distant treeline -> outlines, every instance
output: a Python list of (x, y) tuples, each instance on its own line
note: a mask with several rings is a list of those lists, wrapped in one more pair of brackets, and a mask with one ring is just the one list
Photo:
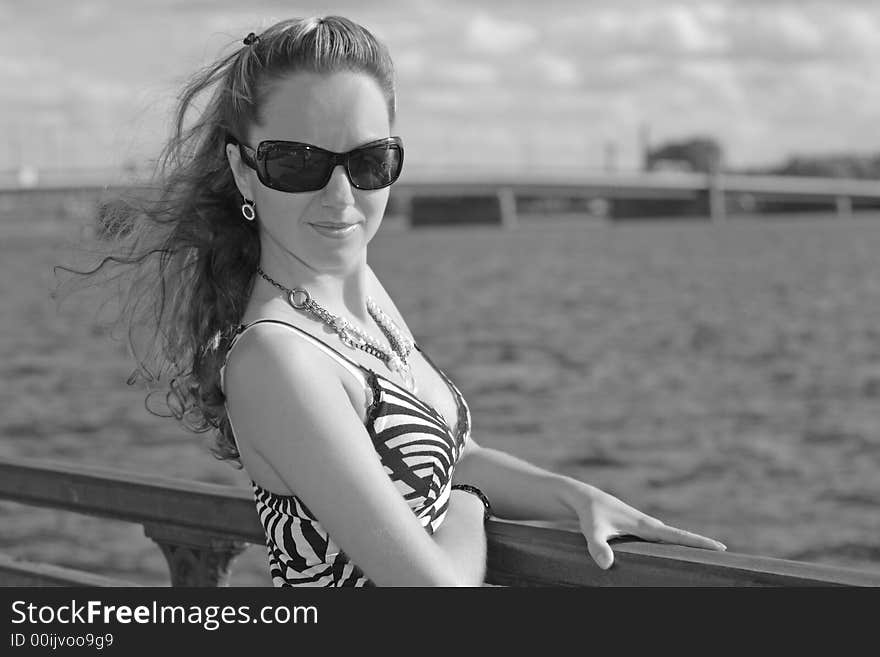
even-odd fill
[(747, 170), (742, 173), (802, 176), (835, 177), (861, 179), (880, 179), (880, 154), (864, 156), (840, 154), (836, 155), (815, 156), (803, 155), (791, 156), (781, 165), (773, 167)]
[(668, 141), (646, 150), (643, 165), (646, 171), (668, 169), (701, 172), (723, 171), (755, 175), (776, 175), (868, 179), (880, 179), (880, 153), (866, 155), (842, 153), (837, 154), (791, 155), (782, 164), (741, 169), (725, 168), (723, 147), (712, 137), (696, 136), (680, 140)]
[[(869, 155), (847, 154), (819, 155), (792, 155), (779, 165), (736, 169), (725, 166), (724, 152), (719, 142), (712, 137), (696, 136), (690, 138), (662, 143), (645, 151), (642, 165), (645, 171), (672, 170), (707, 173), (721, 172), (754, 175), (771, 175), (863, 179), (880, 179), (880, 153)], [(703, 193), (695, 200), (618, 199), (611, 202), (609, 216), (617, 219), (667, 217), (705, 217), (708, 211), (708, 196)], [(750, 194), (726, 194), (725, 199), (726, 211), (730, 213), (753, 213), (757, 214), (818, 212), (826, 213), (835, 209), (836, 199), (790, 200), (754, 196)], [(877, 201), (854, 199), (852, 209), (877, 209), (880, 205)]]
[[(831, 155), (793, 155), (779, 165), (735, 169), (725, 166), (723, 147), (716, 139), (706, 136), (697, 136), (680, 140), (668, 141), (646, 149), (643, 155), (643, 170), (648, 171), (676, 171), (706, 173), (722, 172), (755, 175), (803, 176), (859, 179), (880, 179), (880, 153), (873, 155), (841, 154)], [(518, 208), (525, 213), (552, 213), (581, 212), (614, 219), (693, 218), (705, 218), (709, 213), (709, 197), (706, 191), (690, 199), (612, 198), (518, 198)], [(730, 193), (725, 195), (726, 212), (734, 214), (826, 213), (836, 211), (836, 198), (822, 198), (798, 200), (774, 198), (743, 193)], [(851, 209), (880, 209), (880, 202), (863, 199), (852, 199)]]

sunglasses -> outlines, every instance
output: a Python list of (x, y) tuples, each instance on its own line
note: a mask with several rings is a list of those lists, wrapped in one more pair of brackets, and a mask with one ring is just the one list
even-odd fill
[(239, 142), (230, 136), (226, 142), (237, 144), (244, 163), (256, 171), (260, 182), (265, 186), (278, 191), (296, 193), (320, 190), (327, 185), (336, 166), (342, 165), (352, 186), (361, 190), (375, 190), (390, 186), (399, 178), (402, 169), (404, 152), (401, 138), (394, 136), (373, 141), (345, 153), (336, 153), (307, 143), (273, 140), (260, 142), (255, 150)]

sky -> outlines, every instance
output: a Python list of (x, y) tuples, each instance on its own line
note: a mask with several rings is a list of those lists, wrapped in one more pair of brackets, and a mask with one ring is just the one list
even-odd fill
[(119, 167), (126, 162), (142, 163), (156, 156), (168, 129), (175, 96), (188, 77), (215, 58), (241, 46), (240, 39), (283, 18), (340, 13), (363, 24), (388, 45), (398, 74), (398, 121), (393, 131), (405, 140), (408, 169), (439, 174), (474, 169), (635, 169), (640, 165), (642, 145), (706, 134), (721, 142), (728, 167), (774, 165), (795, 154), (880, 153), (880, 1), (876, 0), (612, 0), (445, 0), (306, 2), (219, 0), (0, 0), (0, 20), (6, 27), (0, 46), (1, 127), (0, 171), (26, 166), (49, 168)]

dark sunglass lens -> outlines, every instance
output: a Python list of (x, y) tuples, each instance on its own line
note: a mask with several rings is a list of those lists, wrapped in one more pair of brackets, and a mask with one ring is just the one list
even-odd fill
[(313, 150), (303, 146), (288, 146), (281, 148), (273, 148), (266, 153), (265, 162), (266, 172), (274, 187), (282, 191), (297, 192), (313, 191), (322, 188), (326, 182), (329, 165), (329, 157), (325, 153)]
[(402, 160), (401, 152), (398, 146), (394, 144), (365, 148), (352, 154), (349, 160), (349, 171), (352, 181), (356, 187), (363, 189), (378, 189), (389, 185), (397, 179), (400, 173)]

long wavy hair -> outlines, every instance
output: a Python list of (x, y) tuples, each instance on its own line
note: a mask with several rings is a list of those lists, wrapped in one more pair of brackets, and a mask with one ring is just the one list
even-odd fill
[[(392, 123), (396, 111), (394, 69), (386, 48), (365, 28), (343, 17), (330, 17), (284, 20), (244, 40), (244, 45), (197, 72), (183, 88), (175, 112), (171, 135), (161, 152), (149, 184), (101, 205), (98, 220), (102, 241), (97, 265), (87, 270), (59, 267), (91, 281), (116, 282), (120, 297), (115, 324), (126, 329), (129, 347), (137, 365), (128, 383), (143, 379), (152, 387), (145, 402), (154, 414), (172, 416), (193, 432), (216, 431), (212, 454), (241, 468), (239, 454), (225, 408), (219, 376), (231, 338), (244, 313), (260, 260), (259, 223), (242, 220), (240, 209), (242, 202), (224, 151), (228, 136), (247, 144), (251, 127), (262, 124), (261, 111), (276, 81), (296, 72), (330, 73), (349, 70), (370, 75), (384, 94)], [(150, 399), (160, 391), (170, 414), (153, 410)], [(199, 100), (208, 97), (203, 110), (197, 110)]]

